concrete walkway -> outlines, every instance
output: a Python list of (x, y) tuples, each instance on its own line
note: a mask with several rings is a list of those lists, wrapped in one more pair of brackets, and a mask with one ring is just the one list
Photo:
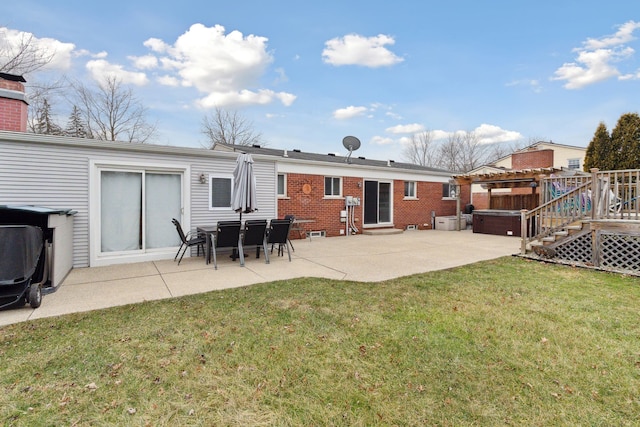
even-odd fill
[(471, 230), (457, 231), (424, 230), (392, 235), (360, 235), (344, 237), (320, 238), (293, 241), (295, 248), (290, 263), (286, 255), (278, 258), (275, 251), (270, 257), (271, 263), (266, 265), (263, 255), (259, 260), (255, 259), (255, 250), (244, 250), (249, 254), (244, 269), (225, 255), (219, 256), (218, 270), (205, 264), (202, 257), (185, 258), (180, 265), (171, 260), (88, 268), (73, 269), (57, 291), (44, 296), (41, 307), (34, 310), (28, 306), (0, 311), (0, 326), (35, 319), (147, 301), (181, 296), (298, 277), (316, 277), (367, 282), (375, 282), (418, 273), (444, 269), (518, 253), (521, 239), (514, 237), (474, 234)]

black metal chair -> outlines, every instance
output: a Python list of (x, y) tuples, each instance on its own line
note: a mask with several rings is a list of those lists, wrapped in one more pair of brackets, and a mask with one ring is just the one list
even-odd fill
[[(241, 237), (241, 221), (221, 221), (217, 223), (216, 232), (213, 237), (212, 246), (212, 250), (214, 262), (214, 268), (217, 269), (217, 256), (216, 258), (217, 249), (222, 248), (237, 248), (241, 261), (241, 266), (244, 262), (243, 251)], [(235, 262), (235, 250), (232, 254), (232, 258)]]
[[(246, 220), (244, 226), (244, 230), (242, 234), (242, 247), (245, 248), (256, 246), (256, 258), (259, 258), (260, 254), (260, 247), (262, 246), (267, 264), (269, 263), (269, 259), (267, 251), (267, 244), (266, 240), (267, 230), (267, 220)], [(241, 259), (241, 266), (244, 266), (244, 255), (241, 251), (240, 261)]]
[(197, 251), (198, 257), (200, 252), (200, 248), (202, 248), (204, 254), (204, 245), (207, 239), (203, 236), (198, 235), (191, 237), (191, 232), (185, 234), (183, 230), (179, 221), (174, 218), (173, 217), (172, 222), (176, 228), (180, 238), (181, 244), (174, 258), (174, 262), (182, 250), (182, 253), (177, 263), (179, 265), (187, 249), (193, 246), (197, 246)]
[[(290, 215), (285, 215), (284, 218), (286, 220), (290, 220), (291, 224), (291, 226), (289, 232), (290, 233), (294, 231), (296, 231), (299, 233), (299, 237), (301, 237), (304, 230), (300, 227), (295, 227), (294, 223), (295, 221), (295, 217), (296, 216), (288, 214)], [(295, 248), (294, 247), (289, 236), (288, 237), (288, 242), (291, 247), (291, 250), (295, 252)]]
[(272, 245), (272, 251), (274, 245), (278, 244), (278, 255), (283, 255), (283, 248), (286, 247), (289, 259), (291, 262), (291, 254), (289, 248), (289, 234), (292, 221), (289, 219), (272, 219), (270, 223), (267, 240), (267, 243)]

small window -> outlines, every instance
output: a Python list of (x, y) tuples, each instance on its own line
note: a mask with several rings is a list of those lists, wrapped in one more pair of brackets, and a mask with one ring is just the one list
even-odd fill
[(229, 209), (231, 205), (232, 185), (232, 177), (225, 177), (210, 175), (209, 180), (210, 183), (209, 190), (210, 209), (222, 209), (224, 208)]
[(407, 198), (416, 198), (416, 182), (414, 181), (405, 181), (404, 186), (404, 197)]
[(580, 169), (580, 160), (579, 158), (576, 158), (572, 159), (568, 159), (568, 168), (571, 169), (576, 170)]
[(443, 183), (443, 190), (442, 197), (445, 198), (456, 198), (456, 188), (455, 184)]
[(278, 174), (277, 177), (277, 195), (280, 197), (286, 197), (286, 174)]
[(341, 177), (325, 177), (325, 189), (324, 196), (341, 196)]

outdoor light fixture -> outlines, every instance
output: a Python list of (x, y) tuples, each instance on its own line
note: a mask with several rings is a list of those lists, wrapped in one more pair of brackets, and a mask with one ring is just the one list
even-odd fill
[(206, 175), (203, 173), (201, 173), (199, 177), (200, 183), (205, 184), (206, 182)]

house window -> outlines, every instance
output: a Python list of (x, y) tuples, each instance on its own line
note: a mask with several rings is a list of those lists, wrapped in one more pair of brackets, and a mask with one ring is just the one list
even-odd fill
[(580, 169), (580, 160), (579, 158), (576, 158), (572, 159), (568, 159), (568, 168), (571, 169), (576, 170)]
[(407, 198), (416, 198), (416, 182), (414, 181), (405, 181), (404, 186), (404, 197)]
[(442, 197), (445, 198), (451, 199), (452, 198), (456, 198), (456, 185), (454, 184), (447, 183), (443, 183), (443, 190)]
[(341, 177), (325, 177), (325, 187), (324, 196), (341, 196)]
[(277, 195), (280, 197), (286, 197), (286, 174), (278, 174), (277, 177)]
[(233, 181), (231, 176), (220, 176), (210, 175), (209, 178), (209, 209), (230, 209), (231, 203), (232, 185)]

